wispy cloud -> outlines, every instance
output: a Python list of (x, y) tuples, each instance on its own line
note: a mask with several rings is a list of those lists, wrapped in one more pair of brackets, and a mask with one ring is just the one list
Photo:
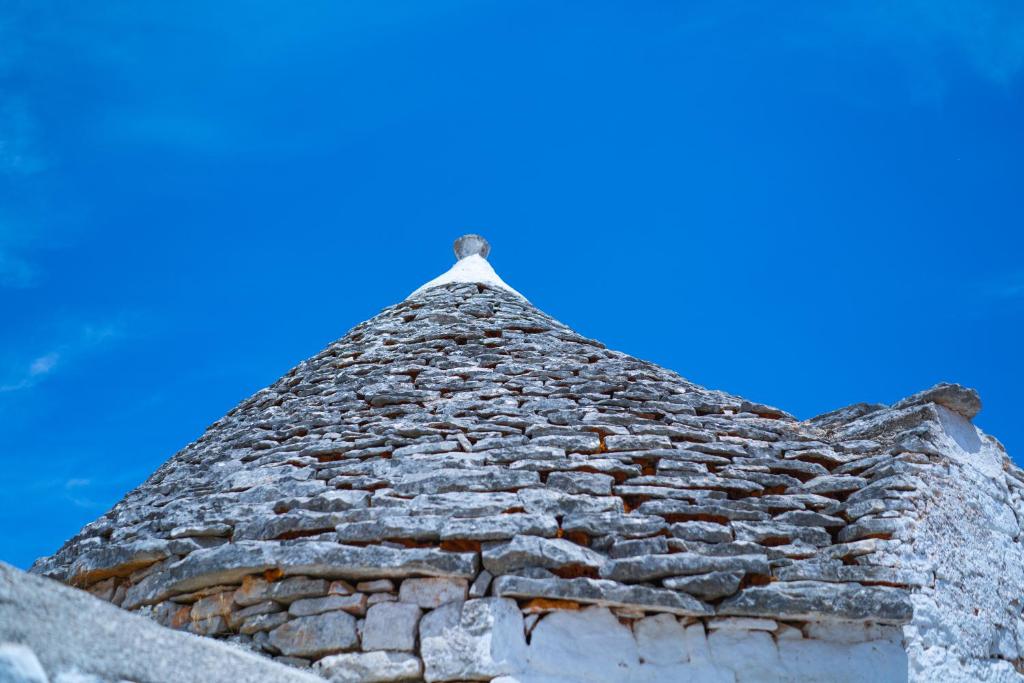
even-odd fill
[(0, 393), (5, 393), (18, 391), (31, 388), (37, 384), (52, 368), (52, 366), (43, 370), (39, 364), (44, 362), (48, 357), (59, 358), (59, 354), (52, 352), (33, 360), (21, 372), (15, 373), (10, 377), (6, 383), (0, 384)]
[(8, 393), (31, 389), (63, 367), (85, 355), (95, 351), (103, 345), (118, 338), (123, 335), (123, 328), (119, 322), (107, 324), (90, 324), (80, 325), (72, 337), (41, 354), (30, 355), (28, 360), (18, 363), (0, 383), (0, 393)]
[(37, 3), (15, 1), (6, 5), (0, 15), (0, 109), (0, 288), (23, 289), (36, 286), (42, 279), (36, 259), (38, 250), (51, 248), (55, 242), (54, 207), (67, 207), (67, 203), (53, 201), (53, 184), (47, 171), (50, 167), (46, 137), (40, 122), (40, 101), (33, 89), (24, 85), (39, 80), (29, 75), (40, 60), (31, 50), (31, 36), (36, 35), (28, 18), (38, 11)]
[(50, 189), (43, 184), (27, 178), (5, 186), (0, 173), (0, 288), (15, 289), (27, 289), (43, 284), (46, 279), (45, 265), (48, 254), (73, 247), (78, 241), (78, 229), (75, 222), (88, 214), (82, 207), (75, 205), (60, 205), (47, 199)]
[(46, 165), (42, 155), (38, 148), (35, 119), (30, 110), (27, 100), (21, 96), (0, 94), (0, 172), (7, 174), (30, 175), (44, 170)]
[(781, 21), (786, 27), (777, 33), (766, 32), (772, 51), (786, 45), (816, 64), (840, 64), (850, 68), (835, 72), (833, 82), (823, 83), (822, 88), (865, 105), (881, 100), (890, 103), (893, 92), (873, 93), (884, 86), (873, 80), (849, 82), (850, 74), (866, 74), (870, 79), (872, 71), (863, 69), (865, 64), (883, 60), (888, 70), (903, 77), (901, 94), (921, 103), (940, 104), (946, 97), (955, 77), (968, 73), (996, 88), (1007, 88), (1024, 75), (1024, 2), (1009, 0), (838, 0), (829, 3), (791, 3), (783, 10), (769, 14), (754, 3), (737, 3), (748, 12), (763, 16), (766, 22)]
[(46, 167), (38, 143), (38, 128), (29, 97), (11, 84), (18, 82), (19, 71), (26, 65), (26, 37), (32, 34), (27, 30), (25, 20), (30, 11), (29, 3), (15, 3), (11, 6), (5, 6), (5, 10), (0, 18), (0, 42), (4, 47), (0, 54), (0, 80), (7, 81), (0, 89), (0, 181), (5, 176), (34, 174)]
[(1007, 85), (1024, 70), (1024, 4), (1016, 0), (906, 0), (899, 2), (874, 0), (849, 4), (835, 16), (835, 27), (846, 32), (855, 32), (874, 46), (889, 51), (908, 68), (920, 72), (927, 69), (937, 79), (944, 59), (950, 56), (958, 56), (980, 77), (999, 85)]
[(36, 268), (27, 260), (0, 244), (0, 287), (18, 288), (19, 289), (33, 286), (38, 281), (38, 274)]
[(1006, 301), (1024, 301), (1024, 269), (1014, 272), (1008, 273), (992, 279), (984, 283), (981, 288), (983, 295), (990, 299)]
[(30, 377), (36, 377), (47, 374), (55, 368), (61, 356), (60, 352), (51, 352), (35, 359), (29, 366), (28, 373)]
[(46, 205), (40, 194), (40, 184), (17, 168), (18, 164), (28, 164), (12, 157), (5, 135), (3, 115), (2, 88), (0, 86), (0, 288), (27, 289), (40, 283), (40, 273), (34, 257), (41, 251), (50, 247), (40, 229), (53, 215), (48, 209), (39, 209), (39, 204)]
[(106, 506), (106, 503), (95, 500), (90, 491), (94, 483), (91, 478), (85, 478), (80, 477), (67, 479), (63, 485), (63, 497), (77, 507), (89, 509), (102, 508)]

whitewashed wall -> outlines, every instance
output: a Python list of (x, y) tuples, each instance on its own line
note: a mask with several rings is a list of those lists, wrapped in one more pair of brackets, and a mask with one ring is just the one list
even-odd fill
[(814, 682), (819, 683), (907, 681), (909, 662), (901, 644), (902, 634), (898, 628), (872, 628), (849, 624), (808, 624), (802, 630), (762, 619), (731, 619), (689, 624), (667, 614), (622, 624), (610, 611), (602, 608), (590, 608), (582, 611), (552, 613), (539, 621), (521, 655), (522, 672), (495, 679), (495, 683), (710, 683)]
[(954, 682), (1018, 683), (1024, 679), (1017, 671), (1024, 660), (1024, 547), (1021, 543), (1021, 522), (1024, 517), (1024, 483), (1000, 444), (953, 411), (937, 406), (942, 425), (929, 438), (938, 451), (931, 465), (909, 474), (923, 480), (918, 489), (925, 494), (917, 503), (921, 515), (915, 528), (907, 531), (909, 543), (899, 559), (907, 567), (933, 573), (936, 581), (913, 595), (914, 620), (905, 630), (910, 662), (910, 679), (913, 683)]

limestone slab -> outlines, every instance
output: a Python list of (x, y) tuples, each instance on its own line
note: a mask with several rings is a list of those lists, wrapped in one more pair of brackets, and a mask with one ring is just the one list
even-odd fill
[(556, 578), (535, 578), (523, 576), (502, 576), (495, 579), (492, 589), (495, 595), (523, 598), (539, 597), (613, 607), (631, 607), (657, 612), (665, 612), (687, 616), (708, 616), (715, 612), (710, 606), (685, 593), (642, 585), (627, 585), (611, 581), (585, 578), (566, 579)]
[(399, 602), (378, 603), (368, 610), (362, 633), (361, 642), (363, 651), (376, 650), (414, 651), (418, 626), (422, 610), (415, 605)]
[(355, 618), (347, 613), (336, 611), (322, 614), (297, 618), (287, 622), (269, 633), (269, 643), (286, 656), (317, 658), (336, 653), (352, 650), (358, 647)]
[(399, 590), (399, 601), (415, 605), (425, 609), (432, 609), (453, 601), (466, 600), (468, 589), (468, 582), (464, 579), (436, 577), (438, 578), (415, 578), (403, 580)]
[(396, 683), (421, 680), (423, 666), (419, 658), (409, 653), (377, 651), (373, 652), (347, 653), (329, 656), (319, 660), (314, 665), (314, 670), (332, 683)]
[(522, 615), (515, 601), (503, 598), (483, 598), (474, 600), (447, 603), (425, 615), (420, 622), (421, 655), (425, 666), (425, 681), (443, 681), (487, 680), (524, 669), (526, 662), (526, 645)]

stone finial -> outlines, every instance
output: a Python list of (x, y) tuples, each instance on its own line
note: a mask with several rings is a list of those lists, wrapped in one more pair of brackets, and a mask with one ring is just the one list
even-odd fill
[(486, 260), (490, 251), (490, 246), (486, 239), (479, 235), (475, 234), (466, 234), (457, 239), (454, 243), (454, 250), (458, 260), (477, 254)]
[(431, 288), (452, 283), (472, 283), (488, 285), (506, 290), (525, 300), (520, 294), (503, 282), (486, 259), (490, 252), (490, 245), (482, 236), (475, 234), (466, 234), (457, 239), (454, 244), (454, 250), (458, 261), (445, 273), (421, 286), (409, 296), (415, 296)]

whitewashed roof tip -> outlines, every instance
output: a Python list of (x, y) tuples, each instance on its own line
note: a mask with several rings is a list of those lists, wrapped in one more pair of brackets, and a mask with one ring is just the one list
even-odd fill
[(476, 234), (465, 234), (454, 242), (454, 250), (458, 260), (454, 266), (445, 273), (415, 290), (408, 298), (412, 298), (434, 287), (455, 283), (473, 283), (493, 286), (508, 291), (525, 300), (523, 295), (508, 285), (501, 279), (487, 260), (490, 250), (490, 245), (486, 239)]

